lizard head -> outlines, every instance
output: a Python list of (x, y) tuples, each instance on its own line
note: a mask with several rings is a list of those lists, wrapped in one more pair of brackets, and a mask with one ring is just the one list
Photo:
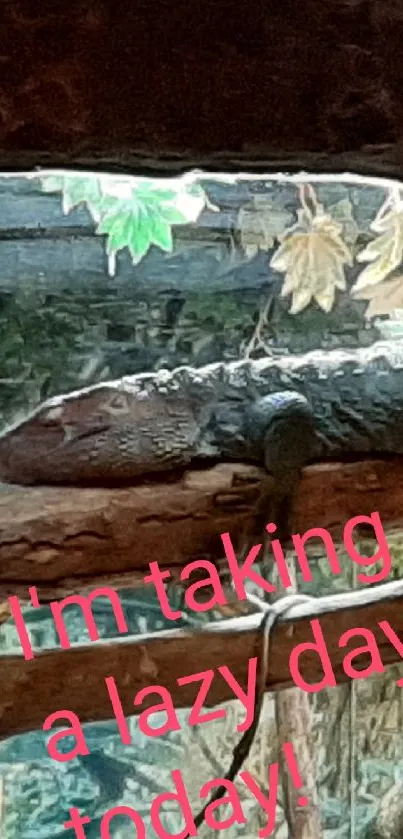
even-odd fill
[(124, 389), (120, 392), (118, 388), (99, 385), (95, 387), (61, 396), (52, 398), (43, 403), (26, 418), (5, 430), (0, 436), (0, 480), (5, 482), (23, 484), (74, 482), (77, 471), (77, 461), (81, 461), (85, 472), (85, 463), (91, 461), (91, 453), (95, 453), (99, 447), (99, 440), (116, 420), (129, 412), (128, 401)]
[(0, 437), (0, 481), (21, 484), (67, 484), (100, 486), (125, 484), (144, 475), (168, 470), (174, 465), (183, 465), (198, 448), (200, 429), (187, 400), (155, 390), (146, 375), (93, 386), (51, 399), (41, 405), (24, 420), (5, 430)]

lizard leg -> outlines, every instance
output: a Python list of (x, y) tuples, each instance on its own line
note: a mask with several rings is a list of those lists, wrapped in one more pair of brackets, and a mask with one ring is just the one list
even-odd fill
[(301, 469), (313, 459), (318, 449), (318, 439), (316, 435), (314, 414), (306, 399), (299, 393), (292, 391), (285, 391), (271, 394), (258, 400), (253, 407), (249, 417), (250, 433), (253, 439), (262, 441), (264, 464), (268, 472), (273, 475), (275, 482), (273, 512), (279, 533), (278, 538), (288, 538), (288, 521), (294, 493), (300, 478)]

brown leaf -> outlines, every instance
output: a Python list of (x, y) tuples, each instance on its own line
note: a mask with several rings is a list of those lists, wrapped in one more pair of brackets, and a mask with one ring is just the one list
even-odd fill
[(345, 290), (344, 265), (352, 265), (353, 261), (351, 251), (342, 238), (342, 226), (323, 210), (323, 206), (315, 202), (312, 209), (306, 203), (298, 212), (298, 221), (283, 235), (281, 244), (269, 263), (275, 270), (286, 273), (281, 296), (292, 295), (291, 313), (295, 314), (303, 310), (313, 298), (325, 312), (329, 312), (333, 306), (336, 289)]
[(391, 279), (380, 284), (367, 286), (353, 296), (357, 299), (364, 299), (370, 301), (365, 313), (367, 319), (377, 316), (390, 314), (397, 309), (403, 308), (403, 275), (399, 275)]

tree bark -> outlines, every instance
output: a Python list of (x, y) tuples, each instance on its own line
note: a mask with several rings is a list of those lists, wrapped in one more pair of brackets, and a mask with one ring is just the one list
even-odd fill
[(99, 584), (126, 587), (139, 586), (152, 561), (157, 560), (160, 566), (176, 574), (182, 565), (196, 559), (216, 559), (221, 543), (218, 535), (229, 530), (236, 540), (257, 532), (258, 523), (269, 506), (272, 481), (262, 470), (242, 464), (222, 464), (212, 469), (188, 472), (167, 483), (156, 483), (121, 489), (93, 489), (42, 487), (28, 488), (3, 486), (0, 498), (0, 597), (15, 594), (25, 597), (28, 585), (37, 586), (43, 601)]
[[(0, 496), (0, 600), (14, 594), (26, 598), (28, 585), (36, 586), (43, 602), (71, 593), (102, 585), (129, 587), (140, 585), (150, 563), (157, 560), (161, 568), (170, 570), (175, 578), (186, 563), (202, 558), (216, 560), (224, 555), (220, 534), (229, 531), (234, 544), (260, 543), (270, 520), (272, 481), (264, 471), (244, 464), (222, 464), (209, 470), (190, 471), (168, 483), (158, 483), (121, 489), (92, 489), (43, 487), (27, 488), (2, 486)], [(300, 534), (313, 527), (327, 528), (336, 542), (341, 541), (345, 524), (350, 518), (378, 511), (386, 527), (403, 526), (403, 457), (392, 461), (382, 460), (319, 464), (305, 469), (296, 498), (292, 520), (292, 532)]]

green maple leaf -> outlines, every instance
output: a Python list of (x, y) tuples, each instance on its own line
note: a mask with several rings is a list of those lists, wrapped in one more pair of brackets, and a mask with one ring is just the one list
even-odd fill
[(202, 210), (206, 197), (201, 187), (194, 184), (184, 187), (183, 183), (172, 187), (158, 186), (155, 181), (148, 181), (123, 178), (115, 182), (111, 179), (94, 176), (72, 176), (48, 176), (41, 179), (43, 192), (63, 192), (63, 210), (66, 214), (79, 205), (86, 205), (96, 224), (96, 234), (106, 235), (106, 249), (109, 259), (109, 273), (114, 275), (116, 254), (126, 247), (129, 251), (133, 264), (137, 265), (147, 253), (150, 247), (154, 245), (167, 252), (171, 252), (173, 248), (172, 226), (187, 223), (195, 220), (195, 206), (178, 206), (186, 195), (201, 199), (199, 209), (196, 204), (196, 214)]

